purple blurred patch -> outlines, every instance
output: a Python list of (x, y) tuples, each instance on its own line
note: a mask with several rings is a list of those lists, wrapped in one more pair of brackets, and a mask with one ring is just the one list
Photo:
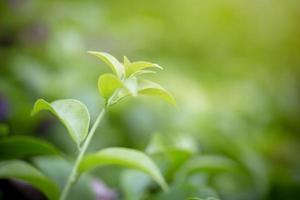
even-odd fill
[(34, 188), (28, 184), (24, 182), (18, 180), (12, 179), (0, 179), (0, 192), (1, 194), (0, 199), (6, 200), (45, 200), (47, 199), (44, 195)]
[(46, 200), (47, 198), (40, 192), (34, 188), (30, 185), (24, 182), (17, 180), (11, 180), (12, 184), (26, 197), (29, 199), (36, 200)]
[(7, 120), (9, 116), (9, 105), (7, 100), (2, 96), (0, 96), (0, 122), (3, 122)]
[(46, 24), (35, 22), (32, 23), (24, 27), (19, 36), (19, 41), (20, 39), (21, 43), (28, 46), (39, 45), (43, 44), (47, 39), (49, 30), (48, 29), (45, 25)]
[(96, 179), (92, 181), (91, 184), (92, 189), (96, 195), (96, 199), (99, 200), (115, 200), (117, 199), (117, 195), (116, 191), (106, 186), (104, 182), (98, 179)]
[(27, 0), (6, 0), (6, 3), (13, 9), (17, 9), (26, 3)]
[(41, 136), (45, 136), (51, 133), (51, 131), (55, 124), (55, 121), (54, 117), (50, 116), (45, 118), (44, 118), (40, 120), (34, 129), (34, 133), (37, 135)]

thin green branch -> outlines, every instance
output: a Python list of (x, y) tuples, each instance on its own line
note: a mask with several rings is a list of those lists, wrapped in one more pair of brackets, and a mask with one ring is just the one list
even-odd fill
[(101, 112), (99, 114), (88, 135), (81, 148), (77, 157), (70, 175), (66, 183), (59, 199), (61, 200), (65, 200), (66, 199), (68, 194), (71, 187), (76, 181), (78, 177), (78, 167), (85, 153), (94, 134), (105, 112), (105, 108), (103, 108)]

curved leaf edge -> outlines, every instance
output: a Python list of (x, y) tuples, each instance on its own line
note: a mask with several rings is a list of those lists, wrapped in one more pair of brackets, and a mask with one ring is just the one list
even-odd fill
[[(99, 151), (95, 153), (87, 154), (80, 163), (78, 168), (78, 172), (81, 173), (99, 167), (107, 165), (116, 165), (123, 166), (141, 171), (147, 174), (155, 180), (161, 187), (165, 191), (169, 190), (168, 186), (161, 173), (159, 169), (149, 156), (142, 152), (137, 150), (127, 148), (119, 147), (111, 147)], [(127, 160), (132, 158), (129, 156), (135, 156), (140, 158), (137, 160), (133, 159), (133, 160)], [(146, 162), (146, 167), (141, 164), (142, 159)]]
[[(31, 116), (35, 115), (39, 112), (43, 110), (45, 110), (49, 111), (59, 119), (66, 128), (67, 129), (69, 134), (74, 141), (79, 149), (80, 144), (86, 137), (87, 136), (90, 123), (90, 117), (89, 112), (86, 106), (81, 101), (74, 99), (63, 99), (54, 101), (50, 103), (45, 100), (41, 98), (37, 100), (36, 101), (32, 110), (31, 115)], [(82, 108), (86, 111), (88, 119), (88, 123), (86, 128), (85, 131), (85, 136), (82, 138), (77, 138), (81, 140), (78, 141), (73, 135), (73, 131), (74, 132), (73, 128), (68, 125), (65, 122), (64, 124), (64, 119), (60, 117), (60, 116), (51, 105), (52, 104), (60, 101), (72, 101), (77, 103), (82, 106)]]
[(39, 138), (21, 135), (15, 135), (17, 136), (6, 137), (8, 138), (3, 138), (0, 142), (0, 149), (2, 148), (3, 151), (3, 145), (9, 145), (14, 144), (14, 143), (19, 145), (22, 142), (26, 144), (35, 145), (45, 150), (45, 152), (37, 152), (35, 153), (31, 152), (28, 154), (24, 153), (19, 154), (19, 157), (15, 157), (11, 158), (1, 154), (4, 152), (0, 152), (0, 160), (7, 160), (24, 158), (37, 156), (46, 155), (60, 155), (60, 153), (58, 149), (53, 145), (45, 140)]

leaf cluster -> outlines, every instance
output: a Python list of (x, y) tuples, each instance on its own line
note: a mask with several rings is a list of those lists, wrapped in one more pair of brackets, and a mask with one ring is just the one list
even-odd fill
[[(43, 99), (38, 99), (35, 103), (32, 112), (32, 116), (43, 110), (49, 112), (56, 116), (66, 128), (71, 138), (77, 146), (79, 152), (83, 152), (83, 157), (79, 159), (79, 163), (74, 163), (75, 174), (77, 179), (79, 175), (94, 168), (106, 165), (118, 165), (138, 170), (152, 177), (164, 191), (168, 190), (167, 184), (159, 169), (151, 158), (145, 153), (132, 149), (117, 147), (107, 148), (91, 154), (84, 155), (85, 150), (84, 145), (87, 140), (88, 136), (93, 134), (99, 123), (90, 128), (90, 115), (88, 109), (82, 102), (72, 99), (65, 99), (48, 102)], [(104, 110), (119, 102), (123, 99), (131, 96), (146, 95), (158, 96), (170, 103), (174, 105), (176, 104), (175, 100), (171, 94), (160, 85), (149, 80), (141, 79), (141, 75), (148, 73), (155, 73), (154, 69), (163, 69), (158, 64), (143, 61), (131, 62), (125, 56), (123, 64), (110, 54), (101, 52), (90, 51), (89, 53), (96, 56), (109, 66), (112, 72), (101, 75), (98, 80), (98, 88), (100, 95), (104, 98), (105, 102)], [(48, 155), (59, 155), (58, 150), (50, 144), (42, 140), (28, 137), (10, 137), (0, 141), (0, 161), (0, 178), (12, 178), (24, 181), (39, 189), (45, 196), (52, 200), (58, 199), (59, 193), (59, 188), (55, 183), (36, 168), (30, 164), (20, 160), (28, 157)]]
[(131, 62), (125, 55), (123, 63), (120, 62), (114, 57), (109, 54), (102, 52), (89, 51), (89, 53), (95, 56), (101, 60), (109, 66), (113, 73), (107, 73), (100, 76), (98, 80), (98, 89), (102, 97), (105, 99), (106, 105), (108, 107), (117, 103), (123, 99), (127, 97), (141, 95), (147, 95), (158, 96), (171, 104), (176, 105), (176, 102), (174, 98), (170, 93), (157, 83), (141, 78), (141, 75), (152, 73), (156, 73), (155, 69), (162, 70), (163, 68), (157, 64), (149, 62), (143, 61), (139, 61)]

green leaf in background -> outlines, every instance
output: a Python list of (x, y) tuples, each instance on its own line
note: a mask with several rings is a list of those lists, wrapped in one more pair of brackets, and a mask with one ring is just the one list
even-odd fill
[(58, 154), (58, 152), (54, 146), (47, 142), (43, 140), (31, 137), (25, 136), (14, 136), (10, 137), (4, 138), (0, 140), (0, 160), (17, 159), (26, 158), (34, 156), (47, 155), (51, 155)]
[(163, 170), (166, 180), (172, 180), (177, 171), (190, 157), (198, 152), (197, 145), (194, 138), (187, 134), (178, 134), (174, 133), (170, 134), (155, 133), (152, 138), (145, 151), (152, 156), (156, 160), (158, 159), (163, 166)]
[(113, 94), (118, 88), (122, 87), (123, 84), (122, 83), (118, 77), (112, 74), (104, 74), (100, 76), (98, 82), (98, 89), (102, 97), (107, 101)]
[(139, 71), (149, 68), (155, 68), (163, 70), (161, 69), (164, 69), (160, 66), (156, 64), (148, 62), (142, 61), (139, 61), (135, 62), (126, 62), (126, 63), (124, 62), (125, 67), (126, 71), (126, 77), (129, 77)]
[[(68, 160), (61, 158), (63, 157), (55, 156), (42, 156), (40, 157), (36, 157), (32, 159), (35, 166), (44, 174), (52, 180), (55, 181), (60, 188), (63, 188), (64, 185), (72, 168), (72, 164), (67, 161)], [(67, 199), (70, 200), (94, 200), (95, 198), (95, 194), (93, 190), (92, 183), (92, 182), (95, 177), (92, 177), (90, 174), (86, 173), (79, 178), (77, 182), (72, 188)]]
[(166, 90), (158, 84), (148, 80), (140, 80), (139, 83), (138, 93), (144, 95), (158, 96), (165, 100), (173, 105), (176, 105), (176, 101), (172, 95)]
[(36, 102), (33, 109), (32, 114), (36, 114), (38, 112), (42, 110), (47, 110), (57, 116), (60, 120), (66, 127), (73, 140), (75, 141), (78, 147), (79, 147), (80, 143), (84, 140), (87, 135), (90, 121), (90, 118), (89, 113), (85, 105), (79, 101), (71, 99), (59, 100), (49, 103), (42, 99), (40, 99), (36, 101)]
[(4, 123), (0, 123), (0, 137), (3, 136), (7, 136), (9, 132), (9, 127), (5, 124)]
[(144, 193), (147, 188), (151, 183), (151, 181), (150, 177), (146, 175), (146, 174), (136, 170), (128, 169), (129, 170), (124, 170), (121, 174), (120, 181), (122, 190), (124, 194), (124, 199), (131, 200), (139, 200), (144, 198), (142, 198), (144, 194)]
[(125, 73), (125, 71), (124, 67), (116, 58), (109, 54), (104, 52), (90, 51), (88, 51), (88, 53), (95, 56), (101, 60), (108, 65), (115, 74), (120, 78), (124, 77)]
[(197, 144), (194, 138), (187, 134), (177, 133), (170, 133), (166, 134), (160, 133), (154, 133), (148, 145), (147, 146), (146, 151), (148, 154), (152, 154), (165, 153), (171, 151), (182, 151), (186, 152), (191, 155), (197, 153), (198, 151)]
[(209, 197), (205, 199), (196, 197), (192, 197), (185, 200), (220, 200), (218, 199), (213, 197)]
[(59, 190), (56, 184), (45, 176), (42, 173), (32, 166), (25, 162), (16, 160), (12, 160), (14, 161), (10, 161), (0, 162), (0, 178), (12, 178), (24, 181), (37, 188), (51, 200), (57, 200), (58, 198)]
[(139, 151), (131, 149), (124, 148), (120, 148), (114, 147), (116, 148), (108, 148), (86, 156), (84, 158), (79, 165), (79, 172), (83, 172), (91, 169), (97, 167), (107, 165), (119, 165), (139, 170), (151, 176), (162, 188), (165, 192), (168, 188), (168, 187), (164, 179), (159, 170), (153, 161), (145, 154)]
[(237, 173), (237, 163), (230, 159), (222, 156), (208, 155), (204, 155), (202, 156), (194, 157), (187, 162), (182, 168), (180, 173), (178, 173), (178, 177), (182, 176), (188, 176), (191, 174), (198, 172), (209, 172), (214, 173), (212, 172), (232, 171), (230, 172), (236, 171)]
[(218, 197), (218, 195), (215, 190), (211, 188), (206, 186), (200, 182), (194, 183), (188, 181), (184, 181), (184, 182), (173, 183), (170, 188), (168, 192), (169, 193), (162, 193), (160, 194), (158, 199), (163, 200), (185, 200), (192, 197), (196, 197), (201, 199), (202, 200), (208, 200), (205, 198), (210, 197)]

